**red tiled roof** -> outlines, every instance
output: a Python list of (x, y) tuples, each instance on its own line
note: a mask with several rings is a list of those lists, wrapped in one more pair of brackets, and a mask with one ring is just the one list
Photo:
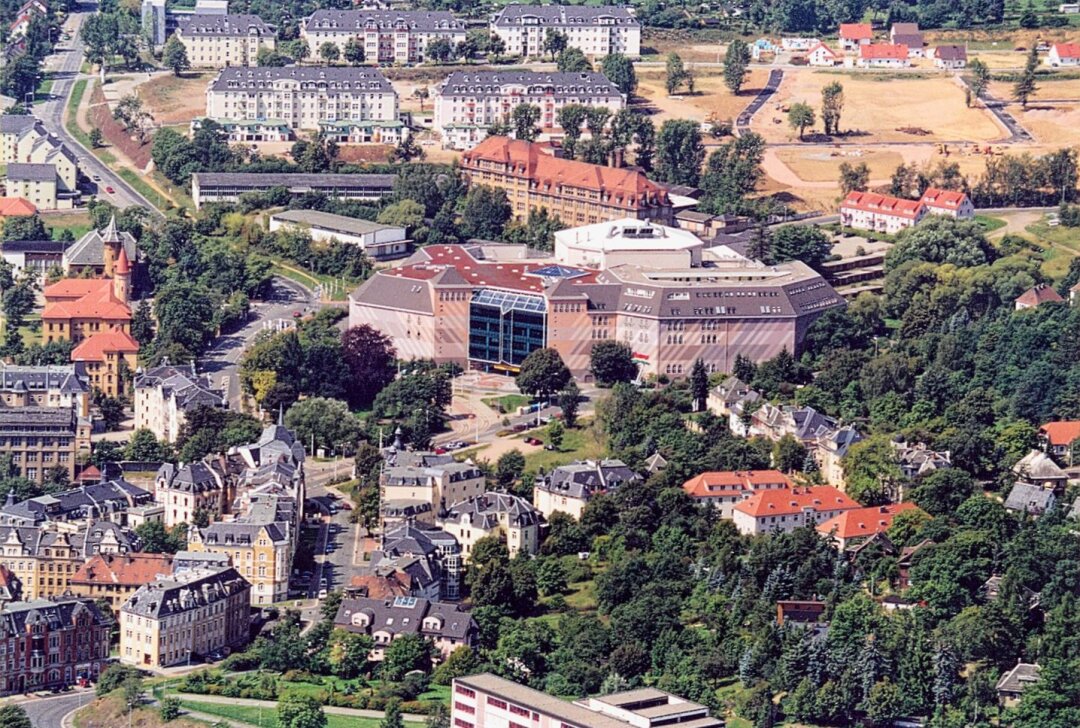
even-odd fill
[(1051, 286), (1044, 284), (1039, 284), (1025, 292), (1016, 299), (1016, 303), (1033, 307), (1046, 302), (1059, 302), (1064, 300)]
[(37, 212), (37, 207), (27, 199), (20, 197), (0, 197), (0, 217), (14, 217), (31, 216)]
[(922, 207), (921, 202), (867, 192), (854, 191), (849, 193), (841, 204), (841, 208), (853, 208), (865, 211), (914, 219), (918, 217)]
[(116, 275), (125, 275), (130, 274), (131, 270), (130, 262), (126, 252), (125, 248), (121, 245), (119, 254), (114, 271)]
[(866, 44), (859, 47), (860, 58), (868, 60), (885, 59), (907, 59), (909, 50), (907, 45), (901, 44), (883, 44)]
[[(532, 271), (550, 266), (550, 262), (512, 262), (480, 261), (473, 257), (463, 245), (431, 245), (423, 248), (421, 252), (429, 259), (425, 262), (408, 264), (387, 270), (382, 274), (417, 280), (431, 280), (449, 268), (453, 268), (469, 285), (527, 292), (540, 293), (544, 291), (543, 280), (539, 277), (528, 274)], [(583, 271), (584, 275), (572, 279), (574, 284), (595, 282), (597, 271)]]
[(841, 57), (842, 53), (838, 52), (827, 45), (823, 43), (819, 42), (807, 52), (807, 55), (812, 55), (818, 48), (824, 49), (827, 53), (833, 57)]
[(887, 531), (897, 514), (912, 510), (918, 510), (917, 506), (909, 501), (904, 503), (894, 504), (848, 510), (818, 525), (816, 530), (823, 535), (833, 535), (837, 538), (844, 539), (859, 537), (870, 536)]
[(116, 327), (107, 331), (97, 333), (81, 342), (73, 351), (71, 355), (72, 361), (103, 361), (106, 354), (119, 354), (137, 353), (140, 345), (126, 332)]
[(801, 487), (782, 490), (758, 490), (749, 498), (735, 505), (734, 509), (756, 518), (783, 515), (796, 515), (807, 509), (818, 511), (847, 510), (859, 508), (859, 504), (833, 486), (815, 486), (811, 487)]
[(411, 585), (412, 579), (402, 571), (395, 571), (394, 573), (384, 576), (374, 574), (356, 575), (351, 578), (350, 587), (366, 590), (367, 597), (371, 599), (390, 599), (396, 597), (406, 597), (412, 594)]
[(768, 486), (773, 487), (782, 483), (784, 488), (790, 488), (794, 486), (784, 474), (776, 470), (762, 470), (760, 471), (727, 471), (705, 472), (685, 482), (683, 488), (686, 493), (693, 497), (703, 498), (754, 490), (756, 486)]
[(98, 319), (108, 321), (129, 321), (131, 317), (130, 307), (115, 296), (112, 279), (65, 279), (46, 287), (44, 293), (47, 302), (42, 315), (43, 319), (65, 320), (74, 319)]
[(510, 174), (530, 179), (542, 187), (555, 187), (566, 186), (598, 191), (610, 196), (604, 204), (631, 209), (666, 203), (668, 199), (667, 192), (638, 171), (611, 167), (558, 158), (542, 151), (540, 145), (499, 136), (489, 136), (462, 157), (465, 168), (473, 167), (480, 159), (511, 166)]
[(1053, 421), (1045, 424), (1040, 427), (1040, 433), (1046, 436), (1050, 444), (1056, 446), (1068, 446), (1080, 436), (1080, 421)]
[(139, 586), (155, 581), (158, 577), (173, 574), (172, 556), (163, 554), (134, 553), (121, 555), (117, 554), (97, 554), (81, 566), (69, 580), (73, 583), (80, 584), (117, 585), (137, 588)]
[(922, 203), (932, 207), (939, 207), (951, 210), (955, 210), (959, 208), (967, 198), (966, 194), (960, 191), (946, 190), (931, 187), (926, 190), (920, 199)]
[(1062, 58), (1080, 58), (1080, 44), (1074, 43), (1054, 43), (1051, 49), (1056, 49), (1058, 56)]
[(873, 30), (871, 24), (865, 23), (844, 23), (840, 25), (839, 37), (843, 39), (855, 40), (868, 39), (873, 37)]

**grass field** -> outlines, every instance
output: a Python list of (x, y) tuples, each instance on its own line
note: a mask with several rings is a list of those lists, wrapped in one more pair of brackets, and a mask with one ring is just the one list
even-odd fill
[[(547, 473), (555, 467), (578, 460), (595, 459), (602, 457), (604, 453), (604, 445), (594, 428), (588, 423), (579, 420), (577, 428), (565, 430), (562, 445), (560, 451), (549, 451), (541, 448), (526, 454), (526, 471), (535, 472), (542, 467)], [(547, 429), (543, 428), (530, 434), (547, 443)]]
[(983, 228), (984, 233), (990, 233), (1006, 226), (1007, 222), (1004, 220), (986, 215), (976, 215), (975, 219)]
[[(185, 698), (181, 700), (182, 706), (187, 709), (245, 723), (260, 728), (278, 728), (275, 710), (268, 708), (260, 708), (252, 706), (222, 704), (197, 701)], [(380, 728), (381, 718), (366, 718), (327, 714), (327, 728)], [(419, 726), (423, 723), (407, 722), (406, 725)]]
[[(986, 142), (1002, 137), (1002, 132), (986, 110), (965, 107), (963, 89), (948, 77), (939, 75), (911, 78), (909, 74), (867, 73), (854, 74), (800, 69), (787, 72), (778, 93), (753, 119), (752, 128), (771, 142), (787, 142), (791, 134), (784, 109), (796, 102), (806, 102), (817, 110), (820, 106), (822, 88), (835, 81), (841, 82), (844, 90), (844, 104), (840, 124), (841, 130), (847, 133), (846, 141), (870, 142), (934, 142), (956, 140)], [(930, 133), (916, 136), (897, 129), (919, 126)], [(818, 119), (817, 130), (822, 129)]]
[(61, 234), (66, 230), (70, 231), (76, 240), (91, 229), (92, 225), (88, 214), (84, 213), (74, 214), (55, 214), (41, 213), (42, 220), (51, 233), (53, 239), (59, 239)]
[(1067, 273), (1070, 262), (1073, 258), (1080, 254), (1080, 236), (1075, 228), (1068, 228), (1064, 226), (1051, 227), (1042, 221), (1025, 227), (1026, 236), (1045, 250), (1043, 256), (1045, 261), (1042, 267), (1043, 272), (1052, 278), (1059, 279)]
[[(776, 150), (776, 156), (785, 164), (801, 179), (807, 182), (828, 182), (835, 183), (839, 178), (839, 166), (845, 162), (852, 164), (866, 163), (870, 170), (871, 180), (887, 179), (901, 163), (905, 162), (904, 157), (896, 151), (886, 150), (858, 150), (848, 155), (841, 150), (831, 149), (827, 147), (816, 146), (804, 149), (794, 148), (781, 148)], [(793, 138), (797, 138), (797, 133), (792, 131)]]
[(91, 148), (89, 137), (77, 123), (77, 113), (87, 88), (87, 79), (81, 79), (76, 81), (72, 88), (72, 92), (68, 100), (67, 109), (68, 118), (66, 122), (66, 127), (69, 133), (87, 148)]
[(524, 395), (516, 394), (511, 394), (498, 397), (486, 398), (481, 401), (496, 410), (508, 414), (516, 414), (518, 408), (531, 404), (532, 398)]
[(324, 299), (343, 301), (347, 299), (348, 295), (359, 282), (350, 281), (315, 273), (299, 267), (293, 263), (277, 259), (273, 259), (272, 273), (292, 280), (310, 289), (321, 286)]
[(703, 121), (711, 114), (720, 120), (736, 118), (765, 84), (768, 76), (768, 70), (754, 67), (751, 71), (739, 96), (735, 96), (724, 84), (721, 72), (715, 69), (695, 71), (695, 94), (680, 93), (670, 98), (665, 87), (666, 73), (661, 69), (650, 69), (639, 71), (637, 95), (646, 101), (648, 111), (652, 112), (652, 119), (658, 128), (667, 119), (683, 118)]

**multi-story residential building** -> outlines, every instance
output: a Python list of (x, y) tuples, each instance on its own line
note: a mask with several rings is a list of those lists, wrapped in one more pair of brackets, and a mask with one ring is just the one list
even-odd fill
[(10, 456), (11, 460), (19, 475), (39, 484), (47, 481), (52, 469), (62, 466), (71, 478), (75, 478), (78, 455), (89, 453), (92, 424), (89, 418), (80, 416), (78, 410), (72, 407), (44, 407), (34, 406), (16, 407), (0, 406), (0, 451)]
[(481, 495), (485, 489), (486, 479), (484, 473), (474, 464), (469, 462), (459, 463), (455, 462), (428, 467), (396, 466), (384, 468), (380, 478), (380, 501), (385, 502), (417, 501), (430, 504), (434, 513), (442, 513), (453, 504)]
[(8, 195), (23, 197), (42, 210), (72, 209), (75, 204), (73, 198), (61, 196), (55, 165), (48, 164), (9, 163), (6, 172), (6, 191)]
[(845, 511), (860, 508), (859, 504), (831, 485), (778, 489), (756, 490), (752, 496), (734, 505), (732, 519), (739, 532), (745, 535), (755, 535), (776, 532), (790, 532), (799, 527), (815, 526), (836, 516)]
[(899, 198), (868, 192), (852, 191), (840, 204), (840, 221), (842, 226), (891, 234), (895, 234), (904, 229), (918, 224), (927, 213), (926, 206), (918, 201)]
[(78, 345), (72, 352), (72, 361), (84, 365), (94, 388), (111, 397), (118, 397), (126, 395), (131, 373), (135, 371), (139, 344), (125, 329), (115, 326), (112, 329), (95, 334)]
[(966, 46), (956, 45), (942, 45), (936, 47), (932, 53), (934, 64), (937, 68), (948, 70), (958, 70), (966, 68), (968, 59), (967, 50)]
[(396, 174), (320, 174), (298, 173), (203, 173), (192, 174), (192, 197), (198, 210), (205, 204), (217, 202), (236, 202), (242, 194), (249, 192), (268, 192), (279, 188), (287, 191), (290, 197), (314, 192), (323, 194), (332, 199), (374, 202), (392, 195)]
[(897, 515), (908, 511), (919, 510), (913, 502), (903, 502), (891, 504), (846, 510), (839, 514), (818, 524), (816, 528), (819, 534), (829, 539), (841, 552), (851, 546), (888, 531)]
[[(382, 595), (374, 593), (371, 587), (392, 591), (394, 586), (400, 585), (404, 591), (393, 596), (419, 596), (436, 601), (441, 599), (455, 601), (459, 599), (463, 565), (460, 545), (454, 536), (436, 527), (409, 522), (384, 530), (381, 548), (372, 554), (370, 574), (374, 579), (361, 578), (361, 584), (368, 587), (367, 597), (384, 599)], [(355, 578), (352, 585), (358, 585)]]
[(147, 428), (160, 440), (175, 443), (186, 420), (187, 413), (199, 407), (227, 407), (227, 401), (223, 391), (213, 388), (208, 375), (197, 373), (193, 362), (186, 366), (164, 365), (147, 369), (136, 374), (134, 382), (135, 429)]
[(1064, 420), (1048, 422), (1040, 426), (1038, 435), (1041, 446), (1059, 462), (1071, 466), (1074, 460), (1073, 445), (1080, 437), (1080, 420)]
[(30, 406), (74, 409), (81, 416), (89, 416), (89, 388), (86, 375), (82, 368), (74, 364), (62, 365), (22, 366), (0, 363), (0, 407), (18, 408)]
[(555, 157), (548, 148), (539, 144), (490, 135), (462, 157), (462, 173), (470, 184), (481, 184), (505, 191), (515, 218), (522, 219), (543, 208), (569, 226), (577, 226), (626, 218), (647, 219), (663, 224), (671, 225), (673, 212), (667, 191), (637, 170), (608, 167)]
[(871, 23), (841, 23), (839, 30), (839, 38), (843, 50), (848, 51), (856, 51), (860, 46), (870, 44), (874, 35)]
[(250, 584), (232, 568), (211, 570), (196, 569), (178, 573), (142, 586), (123, 605), (120, 612), (120, 661), (144, 669), (158, 669), (175, 665), (216, 652), (242, 648), (250, 640)]
[(15, 573), (0, 563), (0, 607), (12, 602), (22, 601), (22, 585)]
[(556, 349), (576, 377), (591, 382), (589, 355), (595, 342), (614, 339), (630, 346), (644, 376), (648, 374), (687, 375), (698, 358), (715, 371), (731, 371), (738, 354), (763, 362), (785, 349), (799, 357), (807, 328), (826, 310), (845, 303), (819, 274), (798, 261), (769, 266), (746, 260), (719, 262), (707, 267), (668, 269), (626, 264), (598, 272), (525, 257), (522, 246), (475, 245), (455, 246), (425, 246), (400, 267), (379, 270), (350, 296), (350, 325), (370, 324), (390, 337), (402, 358), (428, 358), (483, 370), (514, 371), (529, 353), (544, 346)]
[(12, 492), (0, 511), (0, 525), (35, 526), (50, 523), (97, 522), (110, 522), (120, 526), (125, 523), (127, 510), (152, 502), (152, 493), (120, 479), (101, 482), (82, 484), (54, 494), (33, 497), (16, 503)]
[(70, 578), (82, 563), (81, 555), (73, 543), (74, 535), (61, 528), (59, 524), (52, 523), (40, 526), (0, 526), (0, 563), (14, 573), (21, 584), (24, 599), (32, 600), (61, 595), (68, 592)]
[(641, 52), (641, 25), (628, 7), (616, 6), (522, 5), (509, 3), (491, 20), (491, 32), (503, 40), (508, 54), (526, 57), (539, 57), (545, 54), (544, 43), (549, 33), (558, 32), (566, 36), (568, 47), (578, 48), (588, 57), (599, 58), (616, 52), (635, 59)]
[(407, 64), (424, 62), (427, 48), (434, 40), (447, 40), (453, 49), (466, 39), (466, 24), (447, 11), (389, 11), (358, 9), (342, 10), (321, 8), (300, 23), (300, 35), (309, 45), (311, 57), (318, 57), (320, 47), (326, 42), (335, 43), (343, 53), (348, 41), (355, 38), (363, 45), (366, 61), (384, 64)]
[(272, 50), (276, 47), (275, 30), (256, 15), (244, 14), (209, 15), (197, 13), (189, 17), (179, 20), (175, 34), (185, 47), (188, 58), (193, 68), (220, 68), (232, 66), (255, 66), (260, 48)]
[(547, 475), (541, 470), (534, 479), (533, 506), (546, 518), (550, 518), (553, 512), (558, 511), (580, 519), (588, 503), (595, 496), (616, 490), (622, 483), (640, 481), (641, 477), (621, 461), (612, 459), (593, 461), (578, 461), (556, 467)]
[(347, 598), (342, 601), (334, 620), (335, 627), (351, 632), (370, 636), (375, 644), (368, 658), (373, 661), (383, 661), (386, 650), (393, 641), (405, 635), (418, 635), (431, 641), (444, 659), (460, 646), (472, 646), (476, 643), (478, 628), (471, 615), (456, 604), (443, 603), (410, 596), (384, 600), (365, 598)]
[(540, 545), (540, 531), (545, 519), (542, 514), (523, 498), (505, 493), (490, 492), (453, 504), (448, 511), (437, 518), (437, 526), (456, 538), (462, 547), (462, 554), (467, 560), (476, 541), (489, 536), (496, 536), (505, 541), (512, 557), (520, 551), (532, 555), (537, 553)]
[(708, 707), (651, 687), (641, 688), (569, 702), (489, 673), (457, 678), (453, 680), (451, 720), (455, 728), (479, 728), (526, 725), (536, 728), (659, 728), (663, 726), (694, 728), (723, 728), (725, 721), (710, 717)]
[(393, 121), (397, 119), (398, 99), (392, 86), (377, 68), (359, 67), (290, 66), (286, 67), (232, 67), (223, 69), (207, 88), (206, 117), (216, 120), (257, 121), (273, 120), (283, 122), (295, 130), (319, 130), (322, 124), (353, 120), (362, 121)]
[(975, 215), (975, 208), (968, 195), (962, 191), (928, 188), (923, 194), (919, 201), (926, 207), (927, 214), (939, 214), (958, 219), (967, 220), (973, 219)]
[(92, 557), (78, 568), (69, 580), (70, 590), (77, 595), (93, 599), (107, 599), (115, 613), (142, 586), (173, 574), (172, 556), (163, 554), (130, 553), (126, 554), (99, 554)]
[(606, 107), (614, 113), (625, 106), (626, 98), (601, 72), (541, 72), (525, 71), (454, 71), (436, 90), (434, 105), (434, 127), (442, 136), (443, 148), (469, 150), (486, 137), (488, 128), (497, 122), (509, 122), (514, 108), (521, 104), (530, 104), (540, 109), (539, 127), (557, 132), (561, 130), (558, 123), (558, 113), (565, 105), (574, 104)]
[(741, 502), (760, 490), (777, 490), (793, 488), (794, 484), (781, 472), (774, 470), (762, 470), (760, 471), (730, 471), (704, 472), (685, 482), (682, 487), (687, 494), (696, 501), (710, 504), (717, 509), (723, 519), (732, 519), (735, 505)]
[(949, 450), (935, 451), (922, 442), (909, 443), (901, 439), (892, 441), (897, 462), (903, 477), (908, 480), (914, 480), (928, 475), (938, 470), (951, 468), (951, 454)]
[(851, 446), (861, 441), (863, 436), (853, 427), (848, 425), (824, 433), (818, 436), (815, 441), (816, 445), (811, 453), (817, 464), (824, 481), (838, 487), (842, 490), (846, 488), (846, 476), (843, 465), (844, 459)]
[(7, 164), (7, 195), (25, 198), (39, 209), (70, 209), (79, 200), (77, 159), (36, 117), (24, 115), (0, 115), (0, 162)]
[(6, 667), (0, 673), (0, 695), (56, 690), (72, 686), (79, 680), (96, 680), (109, 661), (111, 620), (102, 614), (92, 600), (64, 596), (53, 599), (34, 599), (6, 604), (0, 610), (0, 663)]
[(225, 474), (217, 462), (193, 462), (178, 468), (171, 463), (163, 464), (156, 475), (156, 501), (165, 506), (164, 526), (171, 528), (181, 523), (193, 523), (196, 512), (205, 512), (211, 520), (221, 515), (231, 501), (229, 484)]

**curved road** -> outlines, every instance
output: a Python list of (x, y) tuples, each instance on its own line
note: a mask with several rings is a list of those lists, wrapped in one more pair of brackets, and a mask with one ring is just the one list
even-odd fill
[[(164, 218), (163, 213), (95, 156), (77, 140), (69, 134), (63, 123), (63, 116), (76, 81), (80, 78), (91, 78), (79, 74), (84, 55), (84, 46), (79, 33), (82, 24), (87, 16), (96, 10), (96, 4), (85, 3), (78, 6), (77, 11), (71, 13), (63, 28), (72, 35), (72, 41), (62, 46), (58, 44), (54, 53), (46, 60), (46, 69), (54, 80), (49, 100), (35, 104), (33, 112), (51, 133), (58, 137), (80, 160), (80, 168), (87, 177), (99, 176), (97, 197), (121, 208), (135, 206), (144, 207), (155, 217)], [(111, 194), (106, 192), (107, 186), (115, 190)], [(84, 102), (88, 102), (88, 97), (84, 97)]]
[(89, 703), (95, 698), (92, 690), (17, 702), (25, 710), (34, 728), (68, 728), (64, 724), (64, 718), (78, 708)]

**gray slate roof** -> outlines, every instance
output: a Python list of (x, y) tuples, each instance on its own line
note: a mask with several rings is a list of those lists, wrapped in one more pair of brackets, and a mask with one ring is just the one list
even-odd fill
[(4, 505), (0, 510), (0, 521), (24, 524), (39, 524), (48, 521), (66, 521), (108, 516), (113, 513), (122, 512), (132, 505), (139, 505), (151, 502), (154, 496), (148, 491), (121, 480), (111, 480), (100, 483), (80, 486), (51, 495), (38, 496), (17, 503)]
[(8, 179), (19, 181), (55, 181), (57, 175), (55, 165), (49, 164), (19, 163), (8, 163), (6, 173)]
[(1012, 695), (1018, 695), (1023, 693), (1026, 688), (1040, 680), (1041, 665), (1020, 662), (1013, 668), (1002, 675), (996, 685), (996, 691)]
[(534, 483), (535, 488), (577, 499), (586, 500), (592, 497), (595, 493), (614, 489), (624, 482), (633, 482), (642, 478), (621, 461), (615, 459), (598, 461), (579, 461), (553, 469), (549, 475), (538, 475)]
[(165, 398), (175, 398), (178, 410), (186, 412), (199, 406), (223, 407), (223, 391), (212, 388), (209, 376), (196, 374), (193, 363), (188, 366), (177, 366), (165, 365), (148, 369), (135, 377), (134, 384), (135, 389), (160, 387)]
[(245, 14), (227, 14), (223, 15), (209, 14), (194, 14), (188, 17), (178, 19), (178, 29), (184, 36), (195, 37), (245, 36), (253, 33), (257, 35), (272, 35), (275, 31), (257, 15)]
[[(370, 634), (376, 631), (385, 631), (393, 635), (408, 634), (419, 634), (433, 638), (468, 640), (477, 630), (476, 624), (469, 613), (464, 611), (456, 604), (437, 602), (415, 597), (399, 597), (391, 600), (380, 600), (365, 598), (343, 599), (334, 621), (335, 625), (349, 631)], [(443, 628), (436, 630), (424, 630), (422, 621), (429, 617), (440, 617)], [(365, 613), (370, 621), (367, 629), (353, 624), (352, 616), (357, 613)]]
[(34, 116), (28, 115), (4, 114), (0, 116), (0, 134), (18, 134), (29, 128), (33, 128), (38, 121)]
[[(102, 266), (104, 262), (104, 239), (108, 231), (104, 230), (91, 229), (70, 246), (65, 253), (64, 258), (68, 265), (85, 266)], [(119, 232), (118, 236), (129, 259), (133, 264), (137, 259), (137, 247), (135, 238), (129, 232)]]
[(167, 488), (189, 493), (203, 493), (221, 488), (221, 483), (217, 476), (205, 462), (195, 462), (183, 466), (178, 469), (170, 463), (164, 464), (158, 472), (158, 481), (166, 484)]
[(240, 591), (250, 590), (250, 585), (233, 567), (222, 569), (200, 569), (185, 571), (140, 587), (122, 607), (123, 611), (150, 618), (158, 619), (221, 601)]
[(597, 72), (555, 72), (509, 71), (453, 71), (439, 87), (439, 95), (445, 97), (489, 97), (503, 95), (505, 86), (524, 86), (526, 90), (525, 97), (544, 96), (553, 93), (555, 97), (606, 96), (621, 96), (621, 92), (604, 74)]
[(342, 10), (322, 9), (314, 12), (305, 22), (305, 28), (309, 31), (330, 30), (361, 31), (367, 28), (390, 29), (402, 27), (412, 30), (431, 32), (442, 30), (448, 32), (456, 31), (465, 32), (465, 22), (456, 18), (449, 11), (384, 11), (359, 9), (351, 10)]
[(1040, 515), (1053, 506), (1055, 498), (1052, 490), (1045, 489), (1039, 486), (1022, 482), (1015, 483), (1006, 500), (1005, 507), (1009, 510), (1025, 512), (1032, 515)]
[(97, 607), (93, 600), (67, 596), (50, 599), (41, 599), (24, 602), (13, 602), (0, 607), (0, 638), (25, 633), (28, 624), (46, 624), (49, 630), (59, 630), (71, 625), (76, 617), (83, 612), (87, 612), (95, 624), (101, 626), (111, 624), (111, 620), (104, 617)]
[(245, 67), (236, 66), (223, 69), (211, 84), (211, 90), (217, 92), (235, 92), (244, 91), (255, 92), (272, 88), (276, 81), (294, 80), (304, 87), (324, 89), (330, 95), (342, 91), (372, 91), (393, 92), (393, 87), (378, 68), (367, 67), (325, 66)]
[(271, 215), (270, 219), (314, 227), (332, 232), (355, 235), (361, 235), (388, 230), (404, 230), (401, 227), (381, 224), (356, 218), (313, 210), (288, 210)]
[(506, 513), (510, 524), (522, 527), (541, 524), (543, 517), (526, 499), (506, 493), (489, 492), (455, 504), (450, 507), (443, 520), (453, 522), (460, 522), (465, 518), (474, 526), (488, 531), (499, 524), (499, 515)]
[(300, 173), (252, 173), (202, 172), (192, 175), (199, 187), (205, 189), (217, 186), (248, 186), (268, 188), (279, 186), (290, 188), (299, 187), (309, 187), (313, 189), (342, 188), (369, 188), (384, 189), (389, 193), (392, 189), (397, 176), (392, 174), (322, 174)]
[(639, 22), (626, 7), (612, 6), (597, 7), (553, 5), (528, 5), (512, 4), (506, 6), (493, 21), (496, 26), (514, 26), (523, 25), (523, 18), (537, 19), (539, 25), (545, 27), (559, 27), (570, 26), (577, 27), (599, 25), (601, 19), (608, 20), (619, 26), (639, 26)]
[(75, 364), (63, 365), (25, 366), (8, 365), (0, 363), (0, 390), (25, 391), (42, 391), (55, 390), (67, 394), (75, 394), (90, 391), (80, 366), (78, 371)]

